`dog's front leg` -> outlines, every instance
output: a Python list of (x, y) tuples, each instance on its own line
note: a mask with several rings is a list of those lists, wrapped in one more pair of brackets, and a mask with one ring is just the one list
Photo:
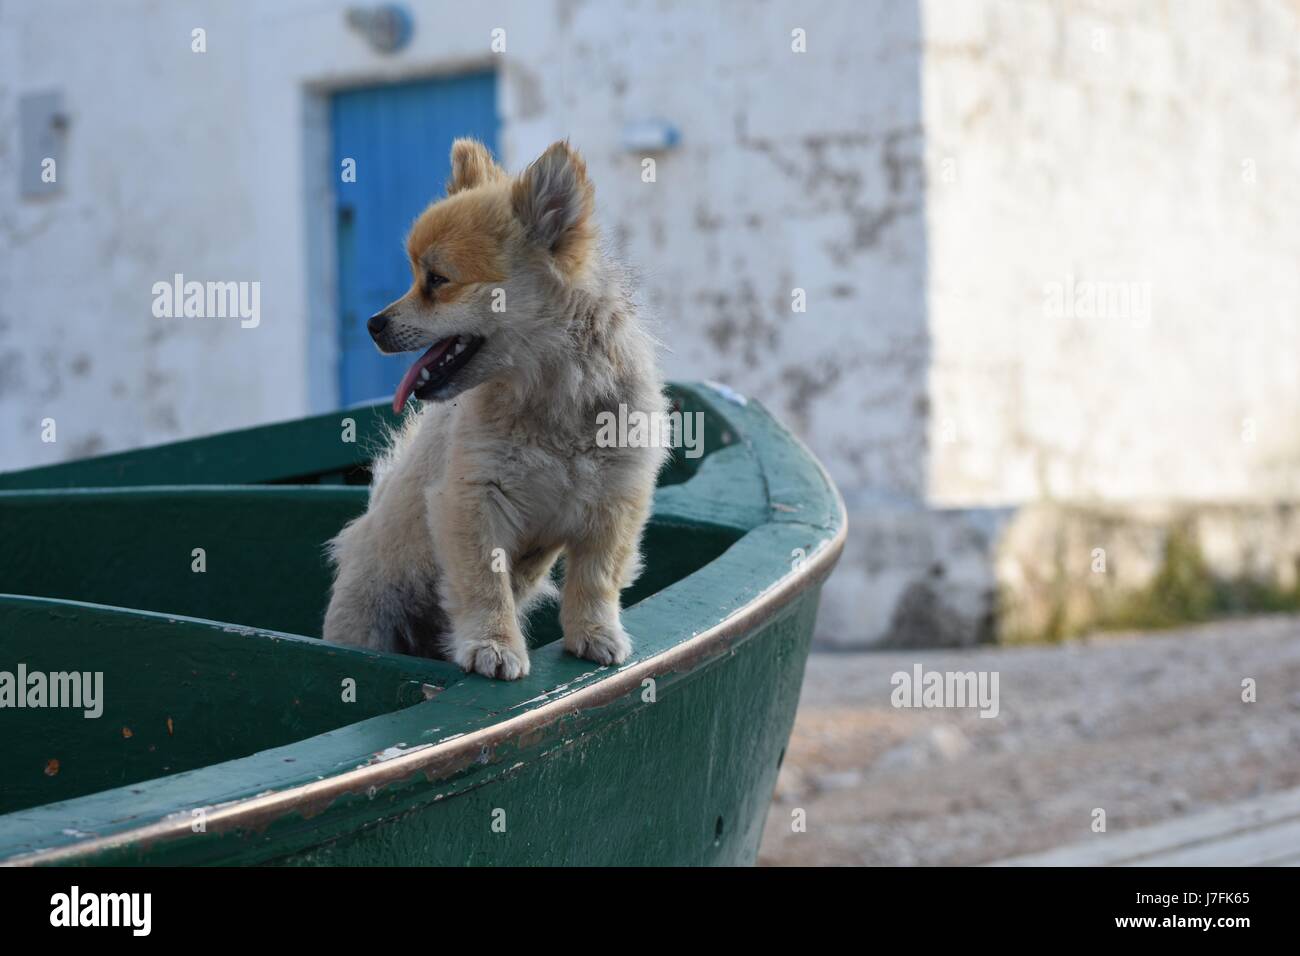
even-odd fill
[(430, 507), (434, 545), (443, 574), (444, 603), (452, 624), (449, 649), (454, 661), (466, 670), (511, 681), (528, 674), (530, 666), (526, 643), (520, 628), (507, 558), (514, 550), (514, 533), (508, 503), (500, 489), (491, 483), (463, 482), (433, 496)]
[(578, 656), (603, 664), (620, 664), (631, 654), (632, 644), (621, 624), (619, 597), (621, 588), (630, 584), (639, 566), (639, 539), (649, 507), (649, 495), (644, 500), (628, 504), (605, 513), (582, 540), (568, 543), (561, 611), (565, 649)]

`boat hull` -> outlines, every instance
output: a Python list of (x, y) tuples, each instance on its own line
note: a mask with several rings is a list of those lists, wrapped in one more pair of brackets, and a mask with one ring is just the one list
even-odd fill
[[(102, 715), (93, 722), (26, 715), (31, 743), (2, 758), (22, 784), (8, 805), (0, 804), (0, 861), (21, 865), (744, 865), (755, 861), (777, 773), (794, 719), (822, 583), (838, 559), (845, 535), (842, 503), (815, 459), (756, 404), (709, 386), (677, 386), (674, 399), (705, 414), (717, 448), (700, 462), (679, 462), (656, 496), (646, 585), (625, 594), (625, 625), (636, 641), (634, 656), (620, 668), (599, 667), (563, 652), (551, 608), (534, 621), (532, 673), (520, 682), (499, 682), (461, 673), (452, 664), (322, 644), (313, 625), (325, 594), (315, 548), (363, 504), (364, 490), (314, 485), (210, 486), (203, 483), (205, 446), (163, 450), (170, 486), (80, 487), (75, 477), (45, 468), (37, 482), (10, 474), (0, 495), (0, 524), (33, 541), (37, 560), (0, 556), (0, 594), (0, 634), (0, 670), (25, 662), (53, 671), (99, 666), (108, 675)], [(165, 563), (189, 560), (195, 529), (221, 528), (228, 580), (196, 586)], [(311, 476), (365, 466), (330, 453), (278, 462), (279, 471)], [(55, 542), (72, 527), (98, 529), (84, 538), (97, 571), (83, 575)], [(147, 454), (87, 465), (87, 474), (149, 481)], [(113, 527), (146, 543), (102, 569)], [(287, 580), (304, 582), (283, 602), (274, 599)], [(220, 439), (244, 447), (256, 437), (240, 433)], [(280, 482), (244, 471), (236, 480)], [(146, 536), (137, 529), (152, 517), (158, 525)], [(269, 528), (265, 554), (255, 546)]]

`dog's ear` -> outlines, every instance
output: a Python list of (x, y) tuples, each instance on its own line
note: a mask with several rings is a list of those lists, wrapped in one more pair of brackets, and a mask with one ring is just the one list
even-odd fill
[(517, 178), (512, 189), (512, 205), (515, 215), (525, 228), (529, 238), (555, 255), (563, 268), (572, 269), (586, 253), (594, 238), (592, 215), (594, 204), (594, 189), (587, 176), (585, 161), (565, 140), (553, 144)]
[(479, 141), (469, 138), (459, 138), (453, 144), (451, 150), (451, 175), (446, 186), (447, 195), (452, 195), (462, 190), (475, 187), (501, 178), (506, 175), (505, 171), (495, 163), (489, 150)]

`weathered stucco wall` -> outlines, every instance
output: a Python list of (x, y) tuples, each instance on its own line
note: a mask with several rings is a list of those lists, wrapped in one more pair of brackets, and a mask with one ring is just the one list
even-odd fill
[[(444, 29), (431, 5), (414, 4), (417, 28), (411, 48), (389, 58), (374, 53), (344, 25), (345, 1), (266, 5), (126, 2), (107, 9), (76, 2), (0, 5), (0, 30), (10, 51), (0, 76), (0, 186), (6, 194), (2, 352), (1, 438), (9, 465), (34, 463), (298, 414), (330, 403), (332, 292), (327, 230), (316, 230), (325, 181), (321, 91), (488, 64), (499, 68), (505, 161), (516, 169), (556, 138), (569, 136), (590, 160), (606, 237), (641, 273), (645, 299), (658, 317), (670, 375), (714, 377), (761, 396), (809, 437), (850, 493), (870, 488), (917, 494), (923, 477), (924, 262), (916, 9), (888, 2), (823, 4), (794, 17), (777, 4), (523, 4), (458, 8), (455, 29)], [(16, 100), (20, 91), (63, 89), (72, 119), (60, 197), (17, 200)], [(210, 320), (154, 319), (150, 286), (178, 271), (189, 277), (261, 281), (263, 320), (256, 330)], [(641, 181), (641, 155), (622, 148), (625, 122), (662, 116), (681, 129), (682, 146), (658, 156), (656, 182)], [(35, 423), (50, 414), (61, 423), (56, 445), (42, 445)], [(208, 53), (189, 51), (193, 26), (208, 30)], [(808, 53), (790, 50), (794, 27), (808, 30)], [(506, 29), (506, 54), (489, 49), (495, 27)], [(791, 311), (795, 288), (806, 290), (807, 312)]]
[[(1288, 503), (1300, 499), (1300, 236), (1300, 183), (1292, 173), (1300, 148), (1300, 6), (1292, 1), (1133, 3), (1106, 0), (925, 0), (922, 5), (929, 410), (923, 496), (859, 511), (828, 614), (839, 617), (822, 639), (842, 643), (961, 644), (992, 637), (1059, 636), (1099, 623), (1167, 623), (1184, 614), (1295, 604), (1296, 547)], [(1180, 560), (1197, 580), (1187, 593), (1165, 594), (1162, 569), (1181, 574)], [(1092, 570), (1097, 551), (1111, 555), (1103, 572)]]
[[(179, 270), (196, 278), (263, 279), (267, 294), (278, 284), (258, 259), (257, 212), (250, 183), (258, 169), (243, 116), (251, 95), (237, 57), (190, 54), (186, 6), (167, 4), (102, 5), (58, 3), (0, 4), (0, 443), (5, 467), (57, 461), (276, 416), (284, 395), (289, 414), (302, 409), (297, 394), (302, 372), (282, 358), (299, 340), (282, 320), (244, 331), (226, 324), (152, 318), (152, 285)], [(49, 198), (19, 199), (18, 99), (21, 93), (60, 89), (70, 121), (65, 159), (56, 172), (63, 191)], [(213, 38), (231, 35), (239, 14), (227, 8), (204, 15)], [(56, 420), (55, 442), (42, 443), (42, 419)]]
[[(926, 210), (929, 253), (929, 320), (933, 344), (928, 500), (935, 504), (968, 506), (1052, 499), (1264, 500), (1300, 496), (1300, 225), (1300, 180), (1294, 175), (1300, 142), (1300, 6), (1290, 0), (1192, 0), (1170, 4), (1080, 0), (951, 3), (929, 0), (924, 5), (924, 110), (930, 175)], [(1067, 308), (1072, 276), (1075, 309)]]

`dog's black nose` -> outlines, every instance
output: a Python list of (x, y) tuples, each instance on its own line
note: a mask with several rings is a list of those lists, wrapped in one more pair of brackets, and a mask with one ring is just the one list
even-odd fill
[(383, 332), (389, 322), (389, 318), (387, 314), (381, 312), (372, 316), (367, 322), (367, 328), (372, 336), (377, 336)]

